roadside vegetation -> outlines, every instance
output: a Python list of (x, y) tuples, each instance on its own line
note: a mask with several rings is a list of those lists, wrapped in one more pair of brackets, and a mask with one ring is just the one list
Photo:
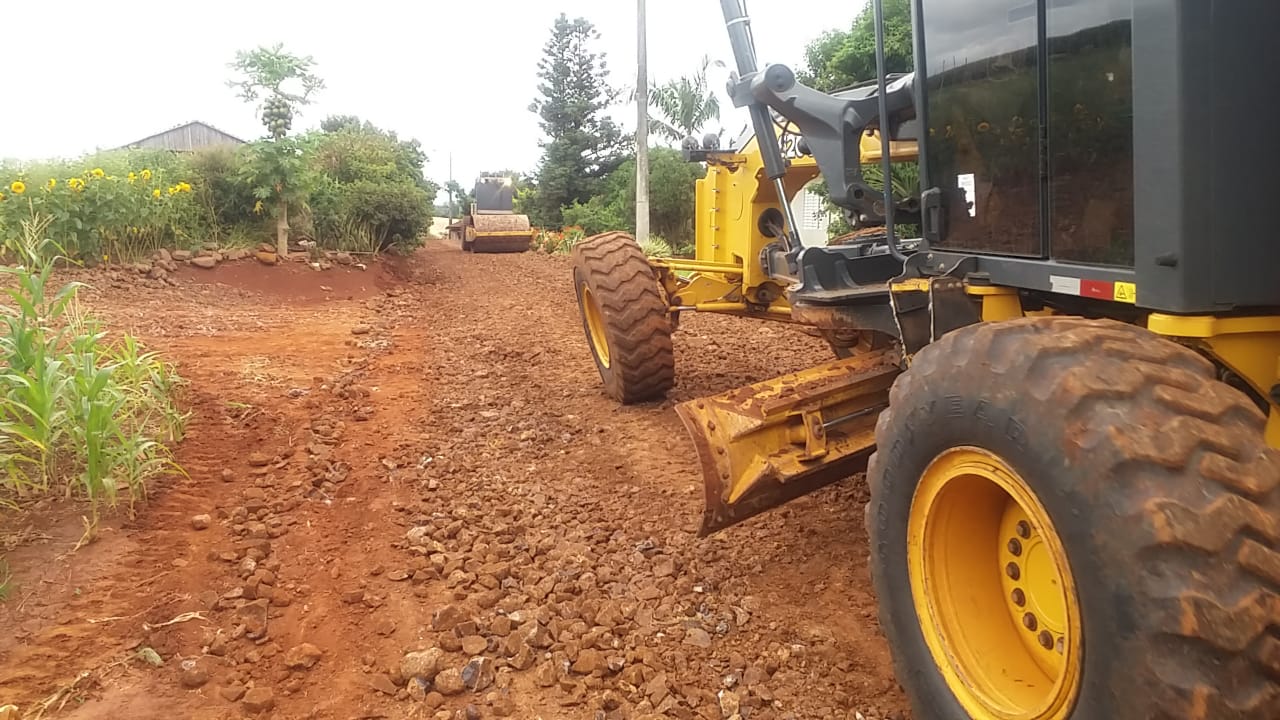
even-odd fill
[(181, 381), (174, 367), (146, 349), (131, 335), (112, 337), (78, 301), (80, 282), (55, 280), (55, 267), (66, 259), (49, 234), (53, 225), (47, 217), (22, 220), (18, 234), (7, 236), (3, 249), (8, 264), (0, 268), (5, 277), (5, 301), (0, 304), (0, 489), (0, 503), (14, 508), (29, 500), (50, 495), (84, 498), (89, 503), (92, 527), (102, 506), (114, 507), (122, 498), (129, 506), (146, 495), (147, 481), (163, 473), (179, 472), (168, 446), (182, 437), (186, 418), (174, 398)]
[(322, 250), (372, 253), (391, 249), (408, 250), (420, 245), (430, 224), (438, 187), (423, 176), (426, 157), (419, 143), (350, 115), (328, 117), (315, 129), (294, 134), (292, 125), (325, 83), (314, 71), (315, 61), (274, 46), (239, 52), (230, 66), (233, 77), (228, 83), (262, 120), (265, 136), (243, 145), (218, 147), (187, 153), (147, 150), (115, 150), (72, 159), (0, 164), (0, 238), (20, 236), (24, 222), (34, 217), (48, 219), (47, 233), (67, 257), (88, 265), (106, 262), (131, 262), (148, 257), (159, 248), (196, 249), (210, 241), (223, 248), (251, 248), (269, 240), (280, 252), (289, 240), (309, 240)]

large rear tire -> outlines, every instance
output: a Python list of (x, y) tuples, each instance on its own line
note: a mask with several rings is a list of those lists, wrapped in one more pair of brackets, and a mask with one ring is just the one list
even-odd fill
[(1081, 720), (1099, 718), (1266, 720), (1280, 715), (1280, 455), (1263, 444), (1263, 416), (1245, 395), (1214, 379), (1213, 365), (1192, 351), (1135, 326), (1104, 320), (1037, 318), (976, 325), (952, 332), (921, 351), (893, 387), (890, 408), (880, 416), (868, 477), (871, 493), (867, 519), (882, 628), (890, 641), (898, 676), (919, 717), (941, 720)]
[(673, 386), (675, 371), (668, 309), (659, 290), (655, 274), (637, 243), (626, 233), (611, 232), (584, 239), (572, 251), (574, 286), (588, 344), (608, 395), (621, 403), (630, 404), (661, 398)]

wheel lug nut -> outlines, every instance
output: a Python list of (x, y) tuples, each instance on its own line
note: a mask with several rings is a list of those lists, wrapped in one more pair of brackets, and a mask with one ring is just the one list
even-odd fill
[(1022, 555), (1022, 544), (1017, 538), (1011, 538), (1008, 542), (1007, 547), (1009, 552), (1016, 557)]
[(1042, 647), (1048, 650), (1054, 648), (1054, 641), (1051, 635), (1048, 631), (1040, 631), (1038, 638)]
[(1029, 523), (1025, 521), (1019, 521), (1016, 525), (1016, 531), (1018, 535), (1024, 539), (1029, 539), (1031, 530)]
[(1020, 607), (1024, 606), (1026, 601), (1025, 594), (1023, 590), (1019, 588), (1015, 588), (1011, 594), (1011, 598), (1014, 603), (1015, 604)]
[(1020, 567), (1015, 563), (1011, 562), (1006, 565), (1006, 574), (1015, 581), (1020, 579)]
[(1038, 622), (1033, 613), (1026, 613), (1023, 617), (1023, 624), (1028, 630), (1035, 631), (1038, 627)]

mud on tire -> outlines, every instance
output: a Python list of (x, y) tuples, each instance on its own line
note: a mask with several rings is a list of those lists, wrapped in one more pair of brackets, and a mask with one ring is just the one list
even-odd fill
[(572, 251), (574, 287), (588, 344), (608, 395), (621, 403), (628, 404), (661, 398), (673, 386), (675, 373), (670, 319), (653, 271), (637, 243), (626, 233), (612, 232), (590, 237), (577, 244)]
[(1056, 527), (1071, 566), (1083, 621), (1083, 661), (1080, 687), (1070, 718), (1266, 719), (1280, 717), (1280, 453), (1263, 445), (1263, 416), (1246, 396), (1214, 379), (1212, 364), (1191, 350), (1129, 324), (1073, 318), (1031, 318), (961, 328), (924, 349), (892, 388), (890, 409), (881, 414), (877, 428), (878, 450), (867, 473), (872, 495), (866, 513), (882, 628), (890, 640), (898, 676), (920, 717), (954, 720), (968, 718), (937, 670), (916, 617), (907, 564), (907, 520), (916, 486), (927, 464), (948, 447), (981, 446), (1003, 457), (1031, 486)]

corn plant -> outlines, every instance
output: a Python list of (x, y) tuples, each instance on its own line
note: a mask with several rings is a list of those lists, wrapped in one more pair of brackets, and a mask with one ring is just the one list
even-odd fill
[(1, 307), (0, 356), (6, 361), (4, 370), (0, 372), (0, 386), (6, 391), (0, 399), (0, 431), (8, 440), (0, 452), (12, 485), (21, 497), (32, 490), (48, 490), (54, 452), (65, 426), (65, 409), (59, 402), (70, 379), (56, 349), (65, 338), (65, 330), (54, 330), (74, 299), (78, 286), (74, 282), (52, 291), (51, 282), (56, 245), (42, 236), (49, 220), (33, 219), (23, 222), (25, 242), (6, 242), (6, 249), (19, 260), (19, 265), (0, 268), (0, 272), (13, 276), (17, 286), (4, 290), (12, 304)]
[(144, 496), (147, 479), (177, 468), (165, 444), (180, 439), (186, 419), (172, 401), (180, 381), (174, 369), (127, 335), (116, 341), (76, 304), (78, 282), (55, 287), (51, 274), (62, 253), (55, 243), (44, 237), (50, 221), (39, 216), (23, 222), (23, 235), (5, 244), (18, 263), (0, 270), (14, 278), (16, 286), (5, 291), (12, 303), (0, 307), (0, 359), (7, 361), (0, 375), (0, 482), (19, 498), (60, 488), (65, 494), (83, 496), (91, 502), (94, 519), (101, 501), (114, 507), (123, 489), (131, 501)]

